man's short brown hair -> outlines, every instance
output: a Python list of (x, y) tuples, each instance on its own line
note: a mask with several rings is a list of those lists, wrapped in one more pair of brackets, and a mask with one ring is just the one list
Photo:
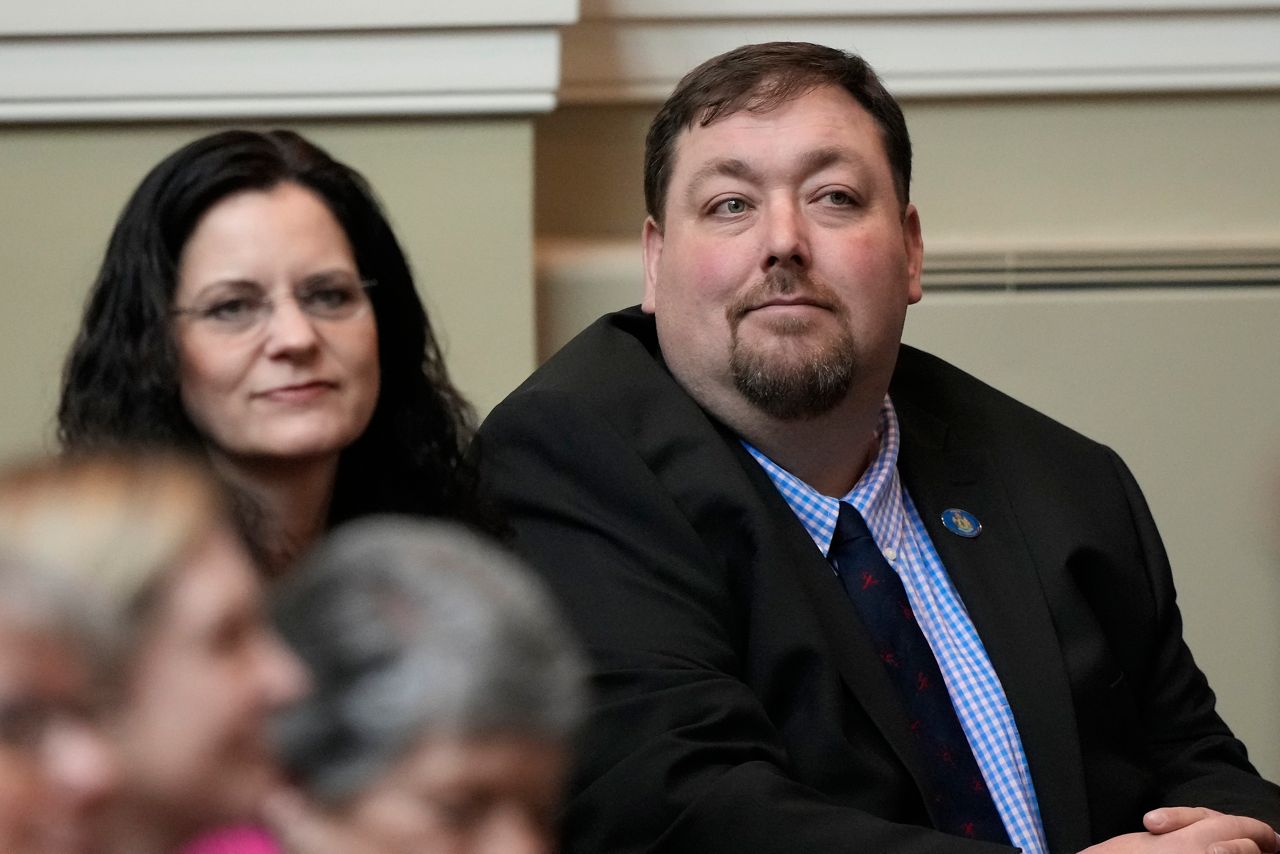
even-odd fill
[(776, 42), (743, 46), (708, 60), (685, 75), (652, 121), (646, 139), (644, 186), (647, 213), (661, 225), (671, 173), (675, 142), (680, 133), (696, 125), (703, 127), (742, 110), (765, 114), (788, 101), (824, 85), (837, 85), (849, 92), (878, 123), (901, 207), (908, 203), (911, 171), (911, 144), (903, 112), (875, 72), (861, 57), (832, 48), (803, 42)]

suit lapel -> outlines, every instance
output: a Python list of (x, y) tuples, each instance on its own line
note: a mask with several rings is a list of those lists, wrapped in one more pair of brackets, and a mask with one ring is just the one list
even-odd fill
[[(947, 441), (947, 428), (931, 416), (907, 406), (898, 406), (903, 431), (899, 468), (903, 483), (924, 521), (933, 544), (961, 596), (1001, 682), (1013, 713), (1029, 764), (1050, 849), (1075, 851), (1087, 846), (1090, 825), (1072, 696), (1059, 643), (1034, 561), (995, 464), (987, 451), (953, 448)], [(947, 508), (967, 509), (984, 526), (979, 537), (968, 539), (952, 534), (940, 521)]]
[(798, 581), (811, 613), (816, 615), (820, 630), (831, 651), (831, 663), (840, 675), (850, 693), (861, 706), (923, 793), (926, 789), (925, 761), (910, 734), (909, 721), (904, 704), (889, 678), (866, 629), (831, 567), (766, 474), (734, 439), (733, 444), (740, 453), (740, 461), (765, 505), (761, 517), (777, 528), (775, 536), (760, 538), (775, 553), (756, 555), (759, 560), (777, 566), (788, 567)]

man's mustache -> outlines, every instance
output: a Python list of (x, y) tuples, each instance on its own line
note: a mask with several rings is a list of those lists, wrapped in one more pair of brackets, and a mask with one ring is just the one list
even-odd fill
[(735, 326), (746, 314), (778, 297), (802, 296), (807, 302), (837, 313), (843, 313), (843, 307), (834, 293), (829, 287), (814, 280), (807, 273), (788, 270), (775, 270), (769, 272), (765, 277), (745, 291), (726, 308), (726, 314), (730, 323)]

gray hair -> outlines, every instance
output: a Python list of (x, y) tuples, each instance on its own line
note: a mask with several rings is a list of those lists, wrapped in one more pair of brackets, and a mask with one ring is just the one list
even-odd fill
[(11, 627), (65, 637), (87, 654), (100, 653), (103, 642), (113, 639), (112, 626), (100, 597), (84, 587), (72, 572), (16, 550), (8, 543), (0, 542), (0, 621)]
[(363, 518), (339, 528), (281, 585), (273, 607), (278, 628), (312, 671), (314, 692), (282, 717), (277, 728), (283, 758), (312, 795), (331, 804), (353, 796), (423, 736), (508, 733), (566, 743), (583, 712), (584, 659), (546, 592), (511, 555), (454, 523), (385, 516)]

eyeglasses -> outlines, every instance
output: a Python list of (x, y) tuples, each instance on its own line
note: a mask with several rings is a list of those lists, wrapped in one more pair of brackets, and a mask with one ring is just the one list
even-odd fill
[[(275, 309), (277, 300), (266, 295), (256, 283), (236, 282), (227, 285), (195, 305), (172, 308), (172, 314), (191, 318), (192, 322), (214, 333), (230, 336), (241, 336), (262, 331)], [(307, 280), (288, 295), (308, 318), (324, 321), (343, 321), (361, 316), (371, 305), (366, 291), (375, 285), (375, 281), (329, 276), (321, 276)]]

